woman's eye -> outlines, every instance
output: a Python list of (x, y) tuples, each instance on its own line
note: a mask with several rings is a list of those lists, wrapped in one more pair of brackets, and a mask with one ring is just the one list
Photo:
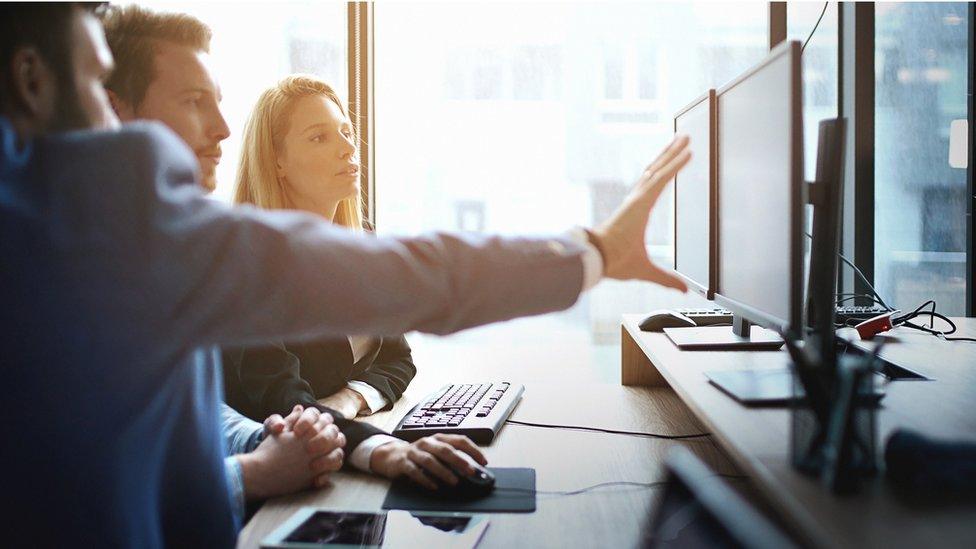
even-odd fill
[(317, 143), (321, 143), (325, 141), (325, 136), (322, 134), (317, 134), (311, 138), (311, 141)]

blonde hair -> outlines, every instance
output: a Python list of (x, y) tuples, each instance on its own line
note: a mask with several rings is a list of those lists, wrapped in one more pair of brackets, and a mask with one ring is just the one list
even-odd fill
[[(346, 109), (331, 86), (318, 78), (308, 75), (292, 75), (283, 79), (262, 94), (255, 105), (245, 126), (236, 180), (235, 203), (249, 203), (265, 209), (284, 209), (289, 207), (284, 184), (277, 175), (276, 164), (276, 152), (281, 150), (290, 112), (296, 100), (308, 96), (322, 95), (335, 102), (344, 116)], [(363, 225), (360, 195), (340, 200), (333, 223), (355, 230), (362, 230)]]

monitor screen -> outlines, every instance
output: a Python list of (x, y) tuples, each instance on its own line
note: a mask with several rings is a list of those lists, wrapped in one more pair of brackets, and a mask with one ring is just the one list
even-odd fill
[(675, 178), (674, 184), (675, 202), (675, 247), (674, 268), (693, 288), (710, 298), (713, 289), (710, 270), (712, 174), (711, 164), (712, 124), (712, 106), (713, 94), (709, 93), (687, 107), (675, 116), (675, 133), (689, 135), (692, 158), (682, 171)]
[(802, 220), (802, 130), (799, 73), (799, 45), (793, 42), (779, 47), (762, 63), (717, 92), (718, 126), (718, 230), (717, 301), (749, 321), (771, 328), (799, 327), (802, 268), (799, 237)]

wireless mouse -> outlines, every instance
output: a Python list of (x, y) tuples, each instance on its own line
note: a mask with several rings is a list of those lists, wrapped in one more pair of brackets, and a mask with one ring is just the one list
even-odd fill
[(639, 323), (639, 327), (642, 331), (657, 332), (662, 332), (664, 328), (679, 327), (694, 327), (698, 325), (695, 322), (686, 316), (672, 310), (656, 310)]
[(479, 464), (471, 462), (476, 472), (468, 476), (442, 461), (443, 465), (452, 471), (459, 479), (457, 485), (451, 486), (432, 474), (425, 472), (439, 487), (434, 493), (448, 498), (461, 499), (476, 499), (488, 496), (495, 488), (495, 476), (487, 469)]

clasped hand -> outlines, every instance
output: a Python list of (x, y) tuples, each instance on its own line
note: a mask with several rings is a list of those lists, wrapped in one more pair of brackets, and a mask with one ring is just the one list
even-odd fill
[(264, 421), (265, 438), (253, 452), (239, 456), (247, 499), (264, 499), (301, 491), (314, 486), (321, 487), (328, 483), (330, 474), (342, 467), (346, 438), (334, 424), (332, 416), (315, 408), (304, 408), (297, 404), (288, 416), (283, 418), (277, 414), (271, 416)]

